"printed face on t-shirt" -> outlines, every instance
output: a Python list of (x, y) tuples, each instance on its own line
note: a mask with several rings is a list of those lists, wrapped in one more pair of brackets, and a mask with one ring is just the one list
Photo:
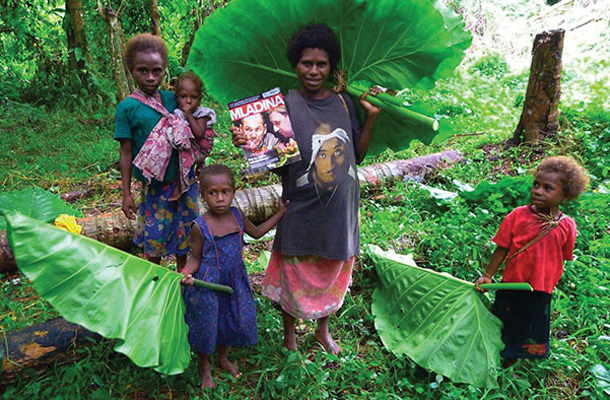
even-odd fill
[(335, 185), (339, 183), (347, 172), (347, 167), (350, 165), (346, 162), (345, 147), (345, 143), (338, 138), (334, 137), (323, 142), (318, 152), (315, 156), (314, 163), (314, 179), (317, 186), (331, 191)]

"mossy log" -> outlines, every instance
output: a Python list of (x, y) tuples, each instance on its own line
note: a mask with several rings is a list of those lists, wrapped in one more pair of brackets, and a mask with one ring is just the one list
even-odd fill
[(94, 343), (102, 337), (68, 321), (62, 318), (58, 318), (17, 331), (7, 333), (4, 341), (1, 342), (0, 349), (2, 364), (2, 370), (0, 378), (0, 383), (6, 383), (14, 380), (17, 372), (26, 370), (41, 371), (52, 365), (73, 362), (83, 357), (87, 353), (76, 350)]
[[(406, 160), (396, 160), (380, 164), (375, 164), (358, 169), (358, 175), (361, 186), (372, 187), (378, 187), (403, 178), (407, 176), (424, 179), (431, 172), (444, 166), (448, 166), (462, 159), (462, 154), (457, 151), (444, 151), (429, 155)], [(127, 219), (121, 211), (117, 210), (113, 212), (99, 215), (93, 217), (77, 218), (77, 222), (82, 228), (81, 234), (120, 249), (127, 249), (132, 246), (135, 229), (134, 221)], [(233, 205), (241, 209), (249, 219), (255, 223), (259, 223), (270, 217), (277, 209), (282, 190), (280, 184), (236, 191)], [(15, 260), (6, 239), (6, 231), (1, 231), (0, 236), (0, 273), (16, 269)]]

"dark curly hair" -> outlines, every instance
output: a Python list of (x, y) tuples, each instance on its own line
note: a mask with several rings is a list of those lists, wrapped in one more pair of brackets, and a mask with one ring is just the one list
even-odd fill
[(217, 176), (222, 175), (226, 176), (229, 180), (233, 189), (235, 189), (235, 182), (234, 175), (230, 168), (225, 165), (219, 164), (211, 164), (201, 169), (199, 173), (199, 180), (202, 192), (206, 188), (208, 183), (207, 178), (211, 176)]
[(301, 59), (303, 50), (310, 48), (317, 48), (325, 50), (328, 54), (331, 72), (334, 72), (340, 60), (341, 54), (340, 44), (335, 34), (330, 27), (324, 24), (311, 24), (298, 31), (292, 38), (287, 49), (287, 57), (292, 66), (295, 67)]
[(193, 72), (189, 71), (180, 75), (177, 79), (174, 86), (176, 92), (178, 92), (180, 85), (183, 81), (192, 81), (195, 86), (197, 92), (202, 96), (203, 90), (203, 83), (201, 79), (198, 75)]
[(159, 37), (146, 33), (133, 36), (126, 44), (124, 52), (124, 61), (130, 71), (134, 68), (136, 53), (145, 52), (155, 52), (159, 53), (166, 68), (168, 64), (168, 51), (165, 42)]
[(572, 200), (577, 198), (583, 192), (584, 192), (589, 184), (590, 180), (586, 173), (585, 168), (580, 165), (576, 160), (568, 156), (552, 156), (544, 159), (534, 172), (534, 176), (541, 172), (554, 172), (562, 175), (561, 181), (563, 188), (564, 195), (567, 200)]

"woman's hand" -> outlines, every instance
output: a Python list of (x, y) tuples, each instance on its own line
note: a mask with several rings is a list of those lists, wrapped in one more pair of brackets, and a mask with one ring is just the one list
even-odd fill
[(135, 208), (136, 209), (135, 203), (132, 196), (131, 195), (127, 195), (123, 197), (122, 208), (122, 210), (127, 218), (131, 220), (135, 220), (136, 218)]
[(363, 93), (360, 97), (360, 103), (364, 108), (366, 110), (367, 116), (376, 116), (381, 110), (381, 108), (376, 106), (369, 102), (366, 98), (368, 94), (375, 96), (378, 94), (383, 92), (383, 89), (377, 86), (373, 86), (369, 88), (369, 92)]
[(492, 279), (486, 276), (480, 276), (475, 283), (475, 288), (477, 291), (482, 293), (488, 291), (480, 287), (481, 284), (492, 283)]
[(232, 135), (232, 142), (234, 146), (239, 148), (247, 143), (247, 139), (245, 134), (241, 128), (236, 126), (230, 126), (229, 129)]

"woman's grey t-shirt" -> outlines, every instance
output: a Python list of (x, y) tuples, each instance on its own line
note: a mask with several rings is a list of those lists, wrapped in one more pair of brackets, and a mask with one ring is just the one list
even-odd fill
[(359, 228), (358, 223), (359, 185), (356, 173), (356, 145), (360, 132), (359, 123), (354, 106), (348, 96), (342, 94), (343, 102), (336, 93), (325, 99), (317, 100), (304, 97), (296, 90), (291, 90), (285, 99), (294, 133), (301, 153), (301, 161), (289, 165), (281, 170), (283, 191), (282, 198), (290, 201), (287, 211), (278, 224), (276, 237), (272, 248), (284, 255), (304, 256), (316, 255), (329, 259), (346, 260), (359, 253)]

